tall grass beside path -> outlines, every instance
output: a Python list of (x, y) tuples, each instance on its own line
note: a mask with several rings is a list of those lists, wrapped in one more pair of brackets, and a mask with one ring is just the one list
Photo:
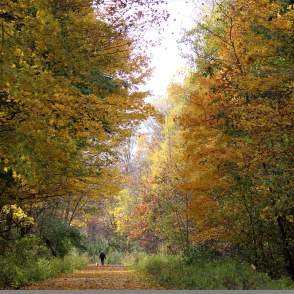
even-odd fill
[(145, 256), (138, 260), (135, 266), (137, 270), (144, 272), (152, 276), (154, 280), (164, 287), (175, 289), (213, 290), (229, 289), (248, 290), (262, 289), (283, 290), (287, 290), (294, 289), (294, 284), (292, 280), (287, 277), (277, 280), (273, 280), (265, 273), (261, 273), (254, 270), (249, 264), (230, 258), (217, 260), (201, 259), (190, 264), (186, 264), (180, 256), (174, 256), (154, 255), (152, 256)]
[(20, 264), (13, 260), (13, 257), (8, 258), (4, 258), (0, 260), (0, 289), (18, 289), (25, 286), (33, 283), (39, 281), (54, 277), (61, 273), (67, 273), (72, 272), (75, 270), (81, 269), (87, 265), (88, 261), (86, 257), (80, 256), (66, 256), (63, 258), (53, 258), (49, 259), (43, 258), (33, 261), (28, 264)]

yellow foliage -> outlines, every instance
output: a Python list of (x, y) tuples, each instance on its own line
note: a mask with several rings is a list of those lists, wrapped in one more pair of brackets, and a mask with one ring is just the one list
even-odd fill
[(32, 217), (28, 217), (26, 213), (19, 207), (16, 204), (12, 205), (5, 205), (2, 207), (1, 214), (6, 215), (4, 216), (11, 215), (13, 221), (17, 224), (23, 227), (32, 225), (33, 223), (34, 225), (34, 220)]

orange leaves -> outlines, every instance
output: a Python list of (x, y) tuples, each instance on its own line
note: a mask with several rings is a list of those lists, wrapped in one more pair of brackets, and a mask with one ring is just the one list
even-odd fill
[(194, 192), (192, 196), (192, 200), (190, 209), (193, 216), (193, 211), (197, 210), (197, 214), (194, 215), (197, 224), (205, 223), (204, 219), (208, 217), (207, 216), (209, 212), (209, 210), (214, 210), (218, 208), (216, 201), (211, 198), (203, 193), (199, 192), (198, 190), (194, 189)]
[(145, 203), (140, 203), (136, 208), (136, 212), (140, 215), (144, 215), (146, 212), (148, 208), (147, 204)]
[(210, 228), (205, 228), (205, 230), (202, 230), (193, 236), (193, 243), (197, 245), (199, 245), (207, 243), (209, 241), (216, 241), (225, 240), (227, 239), (223, 236), (226, 236), (226, 233), (225, 233), (223, 228), (221, 226), (220, 228), (216, 227), (212, 227)]

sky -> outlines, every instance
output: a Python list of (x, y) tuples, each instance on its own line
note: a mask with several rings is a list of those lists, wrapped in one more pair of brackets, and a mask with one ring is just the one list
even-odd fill
[[(149, 49), (151, 56), (151, 60), (150, 64), (153, 69), (153, 73), (151, 78), (146, 85), (146, 89), (152, 92), (151, 100), (165, 95), (167, 88), (171, 81), (180, 81), (182, 76), (176, 71), (181, 70), (185, 67), (185, 60), (181, 55), (181, 48), (185, 45), (176, 43), (183, 37), (183, 31), (192, 28), (193, 25), (200, 16), (201, 8), (201, 0), (168, 0), (168, 10), (170, 14), (170, 18), (164, 26), (164, 31), (160, 33), (162, 39), (160, 44)], [(150, 32), (148, 37), (154, 37), (155, 39), (159, 37), (159, 33), (157, 32)]]

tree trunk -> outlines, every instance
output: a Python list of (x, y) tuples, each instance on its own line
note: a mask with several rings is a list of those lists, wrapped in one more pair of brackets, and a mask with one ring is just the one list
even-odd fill
[(69, 225), (71, 225), (71, 223), (73, 220), (75, 216), (75, 214), (81, 201), (84, 197), (83, 193), (78, 199), (75, 206), (73, 210), (70, 218), (68, 222)]
[(287, 265), (287, 270), (293, 281), (294, 281), (294, 263), (290, 248), (289, 249), (289, 245), (287, 235), (285, 228), (285, 218), (281, 216), (280, 215), (277, 219), (279, 229), (281, 237), (283, 250), (283, 254)]

